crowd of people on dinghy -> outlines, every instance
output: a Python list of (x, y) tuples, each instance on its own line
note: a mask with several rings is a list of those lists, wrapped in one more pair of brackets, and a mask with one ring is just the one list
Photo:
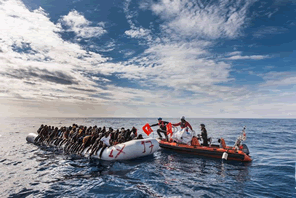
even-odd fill
[(35, 143), (40, 144), (55, 145), (60, 147), (63, 146), (65, 151), (71, 153), (75, 153), (80, 154), (87, 148), (88, 148), (87, 152), (90, 152), (90, 156), (97, 153), (101, 148), (100, 158), (105, 148), (111, 146), (122, 143), (132, 140), (139, 139), (143, 139), (142, 134), (137, 135), (137, 130), (134, 126), (132, 129), (127, 129), (123, 128), (115, 130), (111, 127), (107, 129), (104, 127), (90, 126), (90, 127), (74, 124), (68, 127), (64, 126), (59, 128), (58, 127), (43, 125), (43, 123), (37, 131), (38, 135), (35, 140)]

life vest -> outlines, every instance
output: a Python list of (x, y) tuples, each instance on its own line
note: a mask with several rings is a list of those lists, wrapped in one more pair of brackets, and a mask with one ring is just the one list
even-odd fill
[(221, 147), (225, 149), (226, 148), (226, 144), (224, 139), (222, 138), (220, 138), (220, 142), (221, 140), (220, 144), (223, 146)]
[(191, 141), (191, 146), (200, 146), (200, 144), (198, 138), (194, 136)]
[(172, 129), (172, 124), (170, 123), (169, 122), (166, 126), (166, 129), (168, 136), (170, 133), (172, 137), (173, 134)]

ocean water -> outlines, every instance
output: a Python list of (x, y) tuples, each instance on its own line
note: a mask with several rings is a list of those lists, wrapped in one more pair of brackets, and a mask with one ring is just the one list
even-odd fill
[[(199, 131), (199, 124), (204, 123), (208, 131), (208, 135), (213, 138), (214, 144), (219, 137), (224, 137), (228, 145), (233, 145), (242, 128), (246, 126), (247, 138), (246, 143), (249, 148), (253, 160), (251, 163), (227, 162), (221, 160), (181, 154), (161, 149), (151, 156), (128, 161), (116, 162), (109, 162), (89, 159), (75, 155), (66, 155), (61, 151), (54, 148), (40, 147), (26, 142), (27, 133), (35, 132), (42, 123), (57, 126), (68, 126), (73, 123), (82, 124), (88, 126), (93, 125), (117, 128), (136, 126), (141, 132), (141, 127), (146, 123), (154, 124), (158, 120), (146, 118), (68, 118), (1, 118), (0, 123), (0, 197), (296, 197), (295, 193), (296, 129), (296, 120), (290, 119), (188, 119), (195, 131)], [(178, 119), (165, 119), (172, 122), (178, 122)]]

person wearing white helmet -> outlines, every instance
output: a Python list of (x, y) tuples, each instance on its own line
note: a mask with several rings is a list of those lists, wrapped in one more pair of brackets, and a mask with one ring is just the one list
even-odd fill
[(192, 130), (193, 130), (189, 122), (186, 121), (184, 116), (181, 117), (181, 122), (174, 124), (171, 125), (176, 126), (180, 126), (182, 130), (183, 129), (187, 127), (188, 127)]

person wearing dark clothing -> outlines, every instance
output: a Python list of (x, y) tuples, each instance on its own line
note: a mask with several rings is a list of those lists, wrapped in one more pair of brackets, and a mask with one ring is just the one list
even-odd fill
[(203, 139), (203, 143), (201, 144), (204, 146), (209, 146), (208, 142), (207, 131), (204, 124), (202, 124), (200, 125), (201, 129), (201, 138)]
[(164, 121), (162, 121), (162, 118), (158, 118), (158, 123), (151, 125), (149, 126), (151, 127), (159, 125), (159, 129), (157, 131), (158, 134), (161, 139), (162, 139), (162, 137), (161, 133), (163, 133), (165, 135), (167, 142), (168, 140), (167, 132), (166, 128), (166, 125), (170, 122)]

